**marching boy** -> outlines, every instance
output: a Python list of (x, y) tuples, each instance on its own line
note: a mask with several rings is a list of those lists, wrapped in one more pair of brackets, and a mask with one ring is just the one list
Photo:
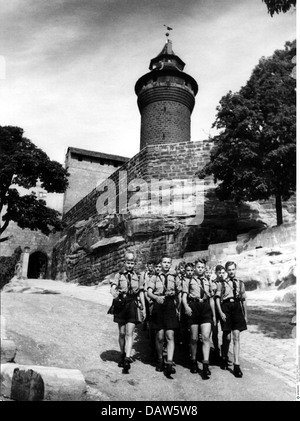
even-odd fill
[[(177, 317), (178, 307), (178, 295), (181, 291), (180, 283), (175, 273), (170, 271), (172, 260), (169, 256), (163, 256), (161, 262), (161, 272), (157, 275), (153, 276), (150, 280), (148, 288), (148, 295), (154, 302), (152, 314), (152, 328), (156, 330), (156, 346), (158, 358), (156, 369), (156, 371), (165, 371), (166, 376), (170, 379), (170, 375), (174, 373), (173, 360), (175, 345), (174, 336), (174, 332), (179, 326)], [(167, 359), (166, 364), (164, 367), (163, 354), (163, 347), (165, 336), (167, 343)]]
[(126, 252), (125, 259), (124, 269), (117, 273), (114, 279), (111, 283), (111, 287), (110, 291), (114, 299), (118, 299), (118, 309), (116, 304), (113, 311), (114, 317), (114, 322), (118, 323), (119, 335), (119, 343), (121, 354), (121, 358), (118, 366), (123, 368), (123, 373), (128, 373), (128, 371), (131, 367), (131, 354), (133, 342), (133, 332), (136, 324), (139, 323), (137, 313), (138, 301), (140, 300), (143, 316), (145, 319), (145, 307), (143, 285), (141, 280), (134, 270), (135, 261), (133, 252)]
[(195, 263), (195, 269), (193, 277), (187, 279), (183, 288), (183, 297), (182, 299), (185, 310), (188, 317), (188, 324), (190, 328), (190, 342), (191, 364), (191, 373), (198, 373), (197, 354), (197, 346), (199, 334), (199, 326), (201, 331), (202, 341), (203, 364), (202, 379), (208, 379), (211, 374), (209, 367), (210, 339), (211, 329), (211, 325), (216, 323), (215, 312), (214, 293), (211, 281), (205, 277), (206, 267), (206, 262), (202, 259), (198, 259)]
[(234, 367), (233, 374), (237, 377), (242, 377), (243, 374), (240, 368), (239, 355), (240, 357), (240, 332), (247, 329), (247, 314), (246, 299), (245, 286), (243, 282), (236, 279), (236, 262), (228, 261), (225, 266), (228, 276), (228, 278), (219, 283), (217, 287), (216, 298), (216, 303), (218, 311), (220, 315), (223, 334), (222, 341), (222, 358), (221, 369), (228, 369), (228, 353), (231, 340), (231, 331), (233, 336), (233, 345)]

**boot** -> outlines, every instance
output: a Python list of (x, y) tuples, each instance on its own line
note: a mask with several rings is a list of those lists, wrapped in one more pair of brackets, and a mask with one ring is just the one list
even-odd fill
[(191, 367), (190, 372), (194, 374), (197, 373), (198, 373), (199, 369), (198, 371), (198, 367), (197, 360), (191, 360)]
[(221, 356), (223, 357), (221, 357), (220, 366), (222, 370), (227, 370), (228, 368), (228, 357)]
[(123, 367), (123, 373), (126, 374), (127, 374), (131, 367), (130, 360), (130, 359), (131, 358), (125, 357)]
[(170, 378), (173, 373), (173, 362), (171, 361), (167, 361), (166, 365), (165, 366), (165, 373), (167, 378)]
[(241, 370), (239, 365), (235, 364), (234, 363), (234, 368), (233, 373), (235, 377), (240, 378), (244, 375), (243, 374)]
[(164, 364), (163, 360), (158, 360), (156, 367), (156, 371), (161, 372), (164, 370)]
[(118, 367), (122, 367), (124, 366), (124, 362), (126, 354), (125, 353), (121, 353), (120, 362), (119, 360)]
[(211, 374), (210, 369), (209, 371), (209, 366), (207, 362), (205, 364), (203, 361), (203, 367), (202, 376), (204, 380), (209, 379), (209, 377)]

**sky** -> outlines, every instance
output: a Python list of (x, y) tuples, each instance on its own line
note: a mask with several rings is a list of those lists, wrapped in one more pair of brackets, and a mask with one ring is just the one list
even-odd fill
[(199, 88), (191, 121), (191, 141), (203, 140), (217, 133), (212, 127), (216, 114), (216, 108), (222, 96), (229, 91), (238, 91), (248, 80), (254, 67), (262, 56), (271, 56), (275, 50), (284, 48), (285, 41), (296, 39), (296, 12), (270, 16), (263, 0), (35, 0), (0, 0), (0, 125), (10, 125), (23, 127), (25, 136), (47, 153), (50, 158), (63, 164), (68, 146), (130, 157), (139, 152), (140, 136), (140, 117), (134, 87), (137, 80), (148, 71), (150, 60), (159, 54), (166, 40), (164, 23), (174, 29), (170, 33), (174, 52), (187, 64), (184, 71), (197, 80)]

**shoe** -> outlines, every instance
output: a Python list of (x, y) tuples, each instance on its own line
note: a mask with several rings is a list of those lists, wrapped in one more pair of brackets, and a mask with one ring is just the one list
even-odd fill
[(122, 353), (120, 359), (119, 364), (118, 362), (118, 367), (123, 367), (124, 365), (124, 361), (126, 354), (124, 353)]
[(123, 366), (123, 369), (124, 373), (128, 373), (129, 369), (130, 371), (131, 365), (130, 358), (126, 357), (125, 358)]
[(175, 374), (176, 372), (175, 366), (176, 366), (174, 362), (173, 361), (172, 366), (171, 374)]
[(209, 379), (209, 377), (211, 374), (210, 369), (209, 371), (208, 363), (203, 363), (203, 366), (202, 377), (204, 380)]
[(156, 371), (160, 372), (164, 371), (164, 365), (163, 360), (158, 360), (156, 367)]
[(173, 369), (173, 363), (171, 362), (167, 362), (165, 366), (165, 371), (166, 377), (170, 378), (172, 373), (173, 374), (174, 374), (173, 371), (174, 367)]
[(234, 368), (233, 373), (235, 377), (239, 378), (243, 377), (243, 374), (241, 370), (239, 365), (234, 364)]
[(198, 373), (199, 369), (198, 371), (198, 365), (196, 360), (192, 360), (191, 363), (191, 367), (190, 372), (194, 374), (197, 373)]
[(221, 359), (220, 366), (222, 370), (227, 370), (228, 368), (228, 358), (226, 357), (222, 357)]

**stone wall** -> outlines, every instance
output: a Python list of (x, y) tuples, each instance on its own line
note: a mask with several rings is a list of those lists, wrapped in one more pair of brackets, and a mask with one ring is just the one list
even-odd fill
[[(107, 276), (119, 269), (126, 250), (134, 250), (137, 256), (137, 269), (143, 269), (147, 259), (158, 259), (165, 251), (175, 258), (182, 257), (184, 253), (207, 249), (210, 244), (235, 241), (237, 236), (255, 228), (260, 229), (269, 224), (263, 219), (269, 212), (263, 212), (264, 204), (246, 203), (238, 209), (232, 202), (220, 202), (215, 198), (213, 181), (210, 177), (204, 182), (205, 191), (203, 204), (204, 210), (203, 220), (195, 224), (195, 211), (182, 214), (159, 212), (153, 213), (149, 212), (149, 202), (152, 197), (152, 192), (147, 191), (141, 200), (139, 208), (132, 204), (125, 210), (118, 207), (118, 201), (124, 201), (124, 186), (130, 185), (133, 179), (141, 178), (148, 186), (151, 179), (183, 180), (196, 178), (195, 173), (209, 160), (210, 142), (185, 142), (176, 144), (152, 145), (147, 146), (138, 154), (112, 174), (108, 179), (115, 187), (117, 205), (114, 214), (102, 213), (104, 206), (99, 207), (99, 203), (113, 203), (114, 190), (106, 189), (107, 181), (92, 191), (63, 216), (67, 227), (61, 240), (56, 244), (54, 252), (52, 277), (86, 284), (90, 284), (101, 281)], [(132, 199), (136, 192), (127, 191), (128, 198)], [(294, 219), (295, 213), (288, 213), (287, 219)], [(190, 192), (185, 200), (189, 201), (194, 193)], [(173, 205), (177, 202), (174, 198)], [(276, 219), (271, 224), (276, 224)]]

